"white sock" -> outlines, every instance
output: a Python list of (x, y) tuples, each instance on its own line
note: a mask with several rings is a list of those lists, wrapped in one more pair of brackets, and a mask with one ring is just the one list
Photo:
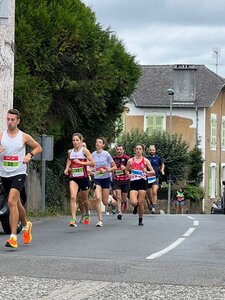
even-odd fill
[(28, 230), (28, 225), (26, 224), (27, 225), (23, 227), (22, 230), (24, 231)]
[(16, 241), (17, 239), (17, 235), (13, 234), (12, 235), (11, 233), (10, 238), (13, 237)]

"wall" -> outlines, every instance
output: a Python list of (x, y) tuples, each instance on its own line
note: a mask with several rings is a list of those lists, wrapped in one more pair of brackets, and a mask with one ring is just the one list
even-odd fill
[(8, 25), (0, 25), (0, 130), (6, 129), (6, 114), (8, 110), (13, 107), (13, 91), (14, 69), (14, 35), (15, 13), (15, 0), (9, 0), (9, 20)]

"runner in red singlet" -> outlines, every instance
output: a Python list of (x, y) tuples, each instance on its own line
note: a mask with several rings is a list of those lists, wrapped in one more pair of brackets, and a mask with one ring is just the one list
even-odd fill
[(143, 145), (139, 144), (137, 144), (135, 150), (135, 155), (133, 158), (129, 159), (127, 165), (126, 169), (125, 169), (127, 174), (129, 174), (130, 180), (130, 201), (131, 203), (134, 207), (134, 214), (136, 214), (138, 209), (139, 217), (138, 225), (142, 226), (143, 224), (144, 202), (146, 194), (147, 188), (147, 176), (151, 176), (155, 173), (148, 159), (146, 159), (143, 155)]
[(77, 227), (76, 220), (76, 203), (77, 195), (80, 188), (81, 192), (81, 196), (83, 201), (83, 205), (85, 206), (86, 213), (84, 221), (85, 225), (90, 223), (89, 208), (88, 202), (89, 182), (88, 174), (87, 170), (87, 166), (94, 166), (94, 161), (92, 156), (89, 150), (82, 146), (83, 136), (79, 133), (74, 133), (72, 137), (72, 141), (74, 148), (68, 151), (68, 156), (64, 173), (65, 175), (69, 175), (70, 200), (71, 213), (72, 217), (70, 221), (69, 226), (73, 227)]

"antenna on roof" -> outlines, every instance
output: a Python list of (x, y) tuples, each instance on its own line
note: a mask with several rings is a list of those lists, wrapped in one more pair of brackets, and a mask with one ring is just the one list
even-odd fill
[(217, 75), (218, 71), (219, 60), (221, 53), (221, 48), (217, 47), (212, 49), (213, 53), (212, 56), (215, 60), (216, 72)]

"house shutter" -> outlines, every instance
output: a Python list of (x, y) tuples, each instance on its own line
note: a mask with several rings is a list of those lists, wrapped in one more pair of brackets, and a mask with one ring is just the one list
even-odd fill
[(223, 115), (222, 119), (222, 123), (221, 134), (222, 135), (221, 138), (221, 145), (224, 150), (225, 148), (225, 118)]
[(147, 117), (146, 115), (147, 121), (146, 132), (152, 133), (151, 132), (154, 130), (161, 132), (163, 132), (163, 116), (161, 115), (148, 115)]
[(215, 148), (216, 147), (217, 133), (217, 121), (216, 116), (217, 115), (213, 114), (211, 116), (211, 147)]

